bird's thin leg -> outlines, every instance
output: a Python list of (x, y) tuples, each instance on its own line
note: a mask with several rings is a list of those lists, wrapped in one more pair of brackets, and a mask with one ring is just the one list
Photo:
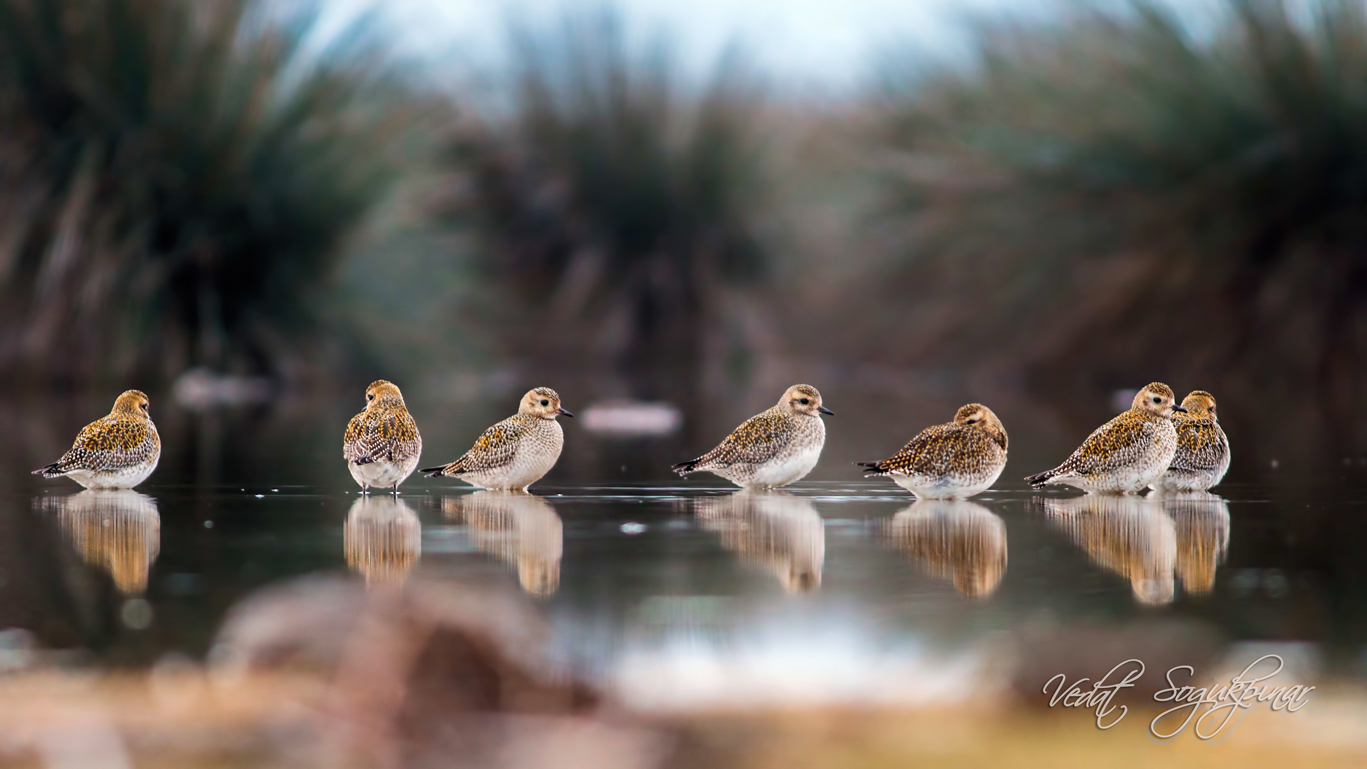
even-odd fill
[(396, 482), (393, 486), (392, 489), (392, 495), (396, 497), (397, 497), (398, 493), (398, 489), (399, 483)]

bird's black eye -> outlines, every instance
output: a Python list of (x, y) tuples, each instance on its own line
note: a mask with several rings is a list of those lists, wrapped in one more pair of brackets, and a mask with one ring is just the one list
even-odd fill
[(804, 405), (808, 405), (810, 403), (810, 399), (808, 398), (801, 398), (799, 402)]
[(548, 406), (549, 405), (549, 401), (547, 399), (543, 399), (540, 401), (540, 405), (544, 406)]
[(367, 400), (374, 400), (374, 394), (367, 394)]
[(1154, 397), (1153, 398), (1153, 402), (1156, 403), (1160, 403), (1162, 399), (1160, 397), (1156, 396)]
[(971, 418), (966, 421), (967, 424), (975, 424), (978, 420), (975, 418)]

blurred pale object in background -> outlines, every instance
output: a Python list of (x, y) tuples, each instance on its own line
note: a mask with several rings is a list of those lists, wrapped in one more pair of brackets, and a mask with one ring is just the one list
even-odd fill
[(674, 434), (681, 426), (684, 418), (680, 409), (672, 404), (658, 402), (605, 401), (591, 404), (582, 415), (584, 429), (611, 437), (660, 436)]
[(175, 379), (172, 390), (175, 402), (182, 407), (191, 410), (202, 410), (220, 406), (266, 403), (270, 401), (275, 393), (271, 380), (264, 377), (251, 377), (220, 375), (206, 368), (193, 368), (182, 373)]

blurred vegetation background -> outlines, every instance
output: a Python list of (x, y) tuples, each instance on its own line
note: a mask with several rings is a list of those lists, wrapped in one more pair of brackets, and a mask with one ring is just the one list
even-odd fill
[(503, 62), (456, 79), (398, 59), (401, 43), (370, 20), (326, 34), (315, 11), (250, 0), (0, 0), (0, 365), (8, 381), (76, 387), (131, 377), (168, 384), (191, 368), (217, 375), (263, 376), (286, 388), (373, 378), (412, 379), (525, 365), (618, 375), (620, 396), (677, 398), (766, 368), (930, 372), (1024, 386), (1058, 400), (1161, 378), (1344, 432), (1340, 446), (1360, 444), (1367, 324), (1367, 11), (1348, 0), (1223, 0), (1199, 24), (1167, 3), (1075, 4), (1028, 21), (982, 17), (971, 23), (971, 56), (939, 63), (899, 47), (869, 52), (876, 75), (857, 94), (807, 98), (772, 82), (732, 48), (702, 78), (685, 71), (666, 32), (608, 9), (571, 13), (553, 24), (508, 23)]
[(248, 0), (191, 3), (174, 0), (0, 0), (0, 288), (5, 296), (0, 312), (0, 366), (20, 378), (78, 381), (126, 376), (171, 378), (193, 365), (219, 371), (289, 373), (303, 364), (334, 364), (335, 356), (316, 355), (318, 342), (334, 345), (317, 324), (317, 305), (346, 239), (403, 177), (403, 136), (411, 130), (414, 99), (385, 67), (383, 49), (356, 29), (336, 36), (331, 46), (308, 48), (315, 17)]

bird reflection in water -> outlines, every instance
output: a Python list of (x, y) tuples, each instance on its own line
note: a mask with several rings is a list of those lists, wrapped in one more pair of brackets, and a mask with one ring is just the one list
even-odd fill
[(421, 556), (421, 523), (415, 511), (399, 498), (389, 495), (360, 496), (350, 508), (344, 527), (344, 549), (348, 566), (363, 575), (368, 586), (387, 585), (402, 585)]
[(1173, 521), (1164, 511), (1162, 504), (1151, 498), (1089, 494), (1083, 497), (1039, 500), (1055, 526), (1063, 531), (1099, 565), (1129, 579), (1136, 600), (1147, 605), (1171, 604), (1174, 598), (1174, 573), (1177, 557), (1177, 536)]
[(725, 497), (701, 499), (695, 505), (695, 513), (707, 529), (719, 533), (723, 547), (740, 555), (745, 560), (760, 563), (772, 570), (789, 592), (808, 592), (820, 587), (825, 548), (824, 525), (814, 506), (806, 500), (781, 491), (746, 489)]
[(129, 490), (88, 490), (71, 496), (43, 498), (44, 509), (56, 511), (64, 535), (85, 561), (108, 572), (119, 592), (125, 595), (142, 595), (147, 588), (150, 569), (159, 554), (160, 542), (160, 520), (155, 501), (148, 496)]
[(969, 501), (921, 500), (901, 511), (886, 524), (886, 535), (925, 572), (936, 578), (951, 580), (958, 592), (975, 597), (985, 597), (993, 593), (1001, 582), (1007, 568), (1007, 539), (1004, 521), (981, 505)]
[(475, 547), (516, 567), (521, 586), (528, 593), (541, 596), (553, 595), (558, 589), (563, 548), (563, 522), (551, 506), (541, 498), (526, 492), (483, 490), (472, 493), (443, 499), (442, 508), (447, 518), (468, 526), (470, 538)]
[(1206, 595), (1213, 589), (1218, 564), (1223, 562), (1228, 548), (1230, 529), (1230, 515), (1226, 501), (1217, 495), (1207, 492), (1160, 493), (1154, 497), (1174, 520), (1176, 531), (1176, 570), (1185, 591), (1193, 595)]

